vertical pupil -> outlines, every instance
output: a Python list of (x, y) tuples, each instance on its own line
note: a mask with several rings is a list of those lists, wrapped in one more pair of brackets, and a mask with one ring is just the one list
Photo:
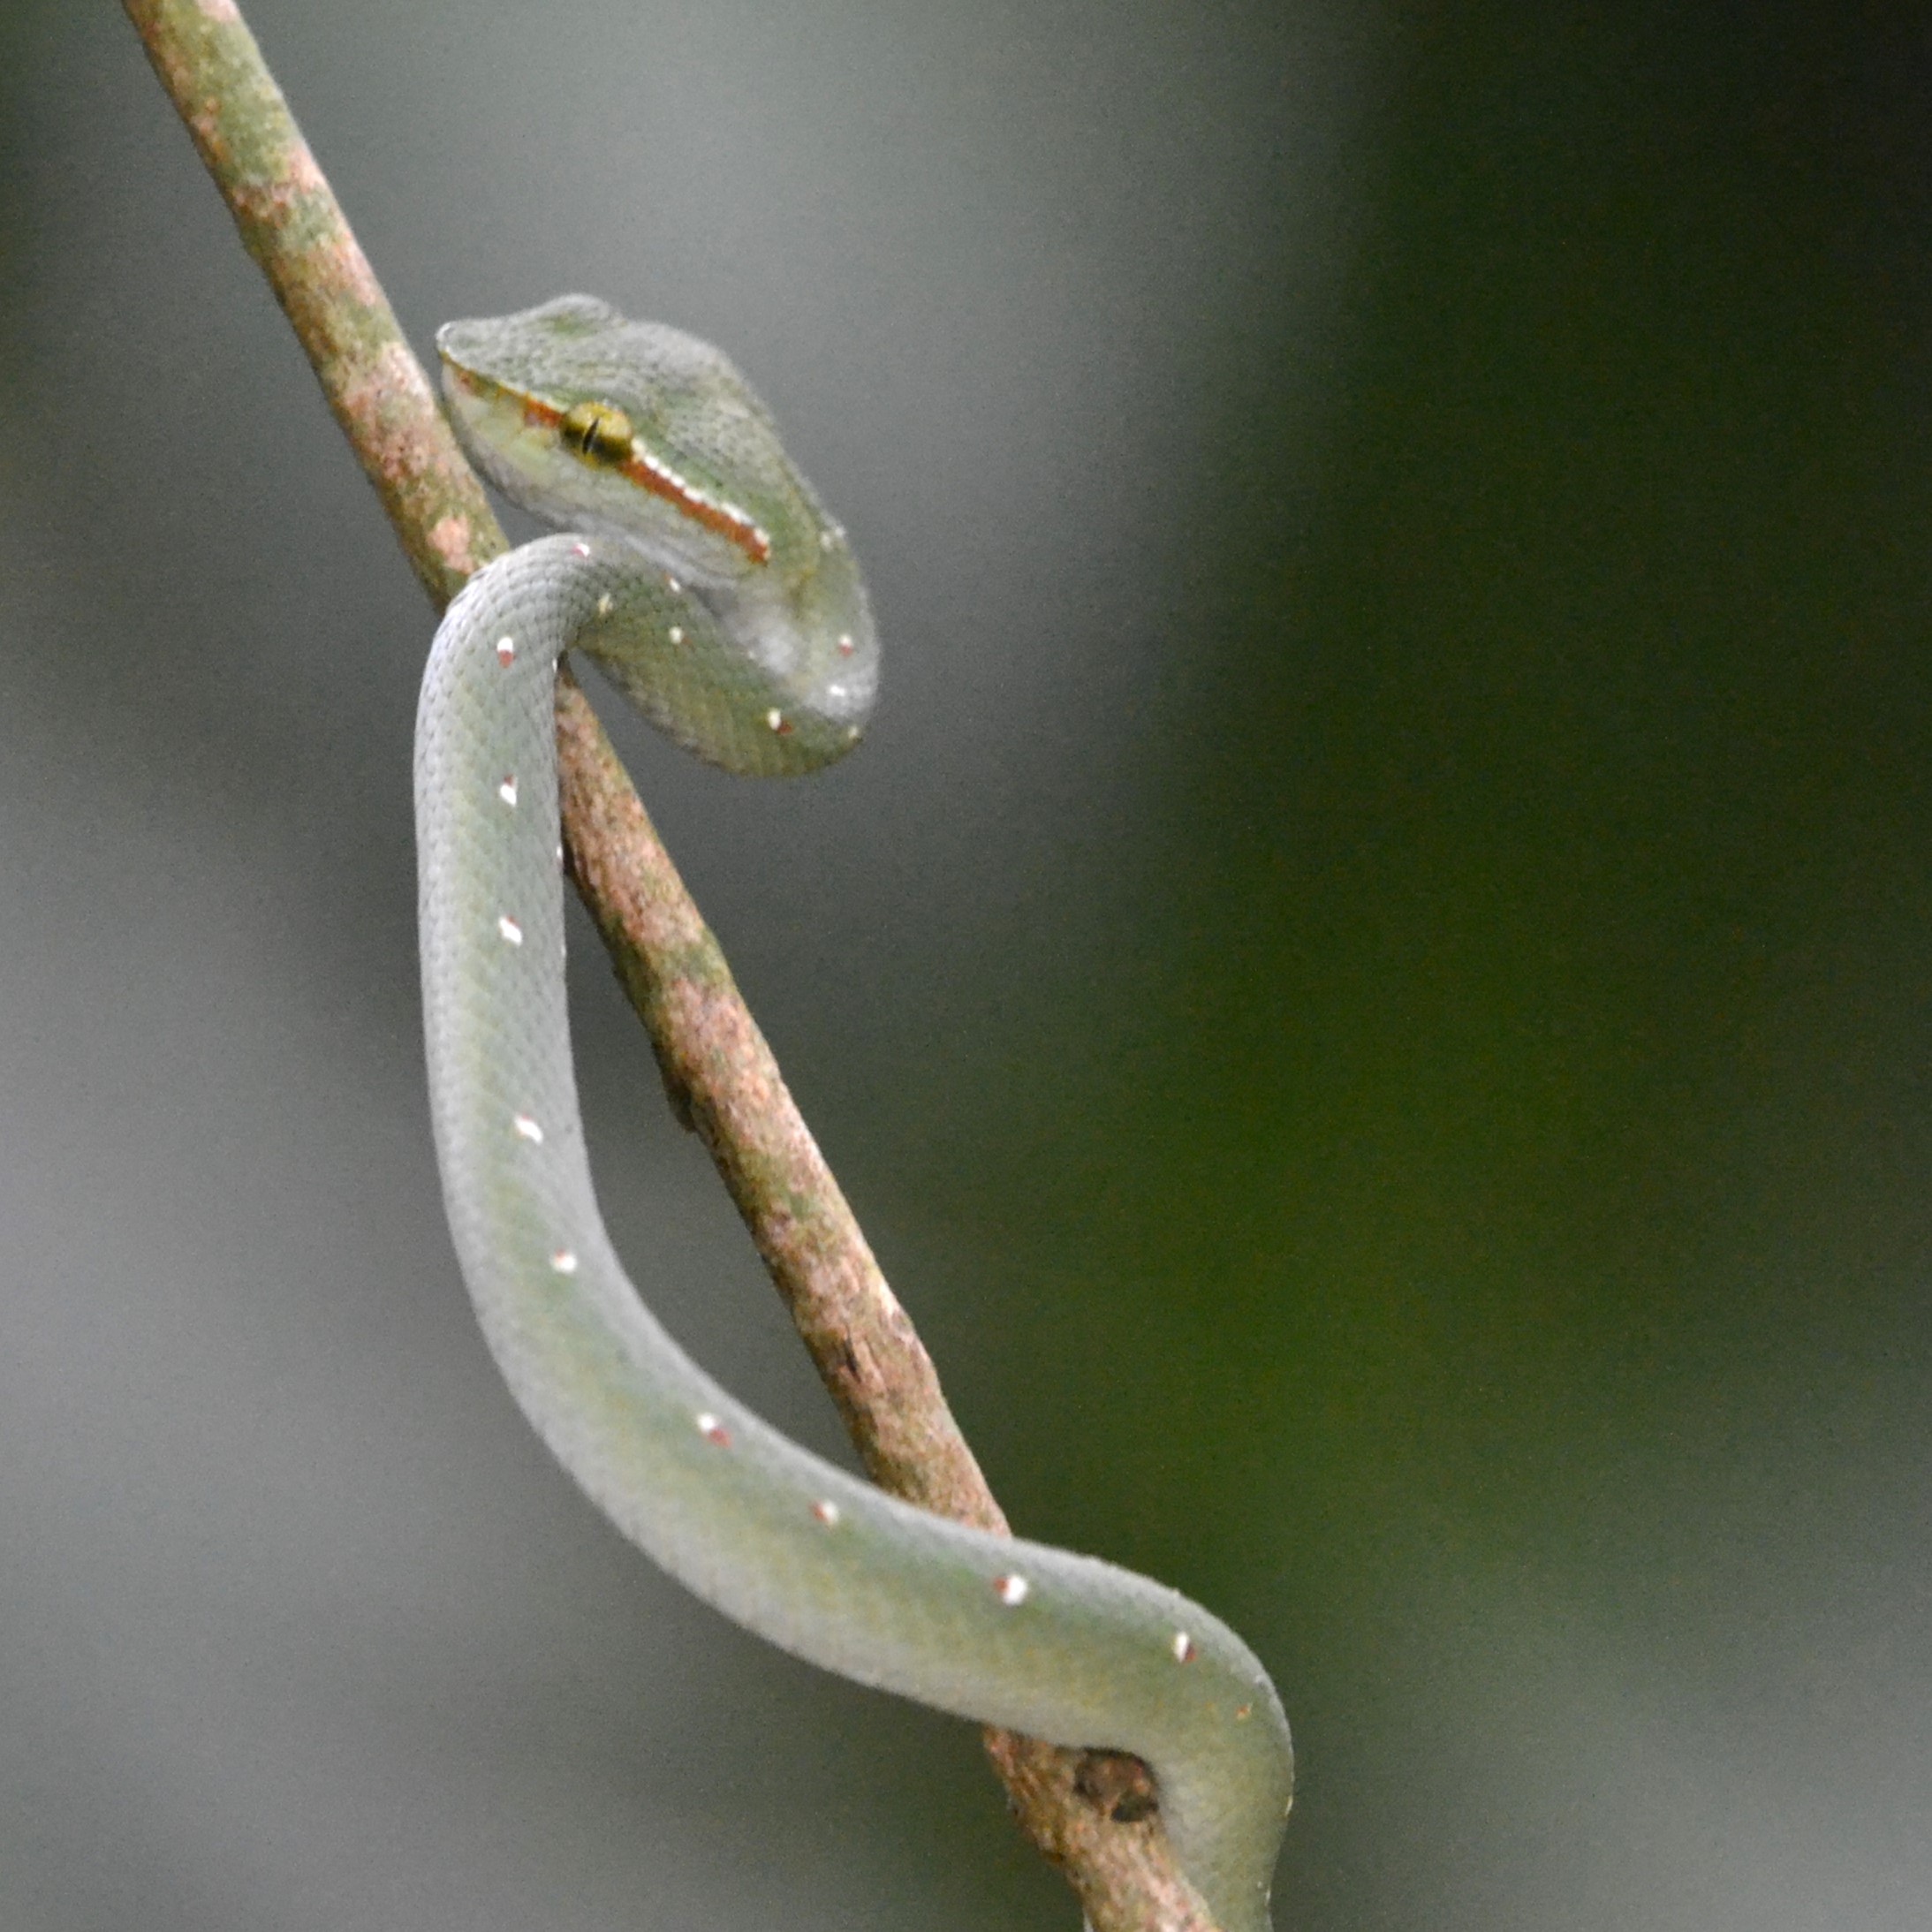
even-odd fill
[(632, 428), (624, 412), (610, 405), (592, 402), (582, 402), (572, 406), (564, 414), (558, 428), (564, 442), (585, 456), (611, 461), (620, 461), (631, 452)]

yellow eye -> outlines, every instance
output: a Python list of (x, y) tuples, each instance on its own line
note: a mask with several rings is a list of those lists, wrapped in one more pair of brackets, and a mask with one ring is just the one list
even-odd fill
[(572, 405), (561, 418), (558, 430), (564, 443), (587, 460), (618, 465), (632, 454), (633, 428), (623, 410), (602, 402), (586, 400)]

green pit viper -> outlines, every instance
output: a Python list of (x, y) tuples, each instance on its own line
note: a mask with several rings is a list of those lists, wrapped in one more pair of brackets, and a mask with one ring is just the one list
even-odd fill
[(751, 1413), (687, 1358), (637, 1296), (603, 1229), (587, 1163), (567, 1027), (553, 689), (560, 654), (583, 650), (667, 733), (716, 765), (754, 776), (804, 773), (838, 757), (860, 739), (875, 698), (879, 650), (865, 589), (845, 536), (784, 454), (769, 413), (720, 352), (668, 326), (629, 322), (602, 302), (572, 295), (504, 318), (451, 322), (438, 333), (445, 398), (465, 447), (505, 496), (563, 529), (490, 562), (452, 602), (436, 633), (421, 691), (414, 751), (421, 969), (432, 1114), (445, 1203), (460, 1264), (489, 1347), (523, 1412), (564, 1467), (616, 1527), (677, 1580), (746, 1628), (813, 1663), (947, 1711), (1066, 1745), (1133, 1752), (1148, 1762), (1176, 1855), (1224, 1932), (1267, 1932), (1269, 1884), (1292, 1788), (1291, 1735), (1273, 1686), (1251, 1650), (1217, 1618), (1166, 1587), (1090, 1557), (976, 1530), (907, 1505), (807, 1452)]

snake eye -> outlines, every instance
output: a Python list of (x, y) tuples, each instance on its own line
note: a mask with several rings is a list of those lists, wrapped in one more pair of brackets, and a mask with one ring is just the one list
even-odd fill
[(565, 444), (587, 461), (619, 464), (632, 454), (633, 429), (626, 413), (614, 405), (587, 399), (573, 405), (560, 419), (559, 433)]

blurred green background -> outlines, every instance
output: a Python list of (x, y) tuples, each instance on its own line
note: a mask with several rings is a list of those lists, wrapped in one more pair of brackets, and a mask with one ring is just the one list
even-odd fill
[[(889, 654), (881, 721), (849, 767), (783, 792), (722, 780), (627, 730), (634, 769), (1018, 1526), (1155, 1572), (1222, 1610), (1269, 1663), (1296, 1727), (1303, 1783), (1276, 1894), (1282, 1928), (1899, 1932), (1932, 1921), (1932, 1634), (1926, 1280), (1932, 1265), (1931, 31), (1907, 9), (974, 4), (255, 0), (249, 17), (413, 335), (580, 286), (725, 343), (867, 559)], [(442, 1231), (419, 1084), (407, 796), (409, 710), (431, 619), (117, 8), (9, 0), (0, 51), (0, 1922), (12, 1932), (1072, 1926), (1072, 1901), (1007, 1828), (968, 1729), (820, 1678), (744, 1640), (632, 1559), (542, 1460), (481, 1358)], [(826, 1407), (587, 939), (575, 949), (587, 1100), (613, 1225), (670, 1322), (724, 1379), (827, 1449)]]

